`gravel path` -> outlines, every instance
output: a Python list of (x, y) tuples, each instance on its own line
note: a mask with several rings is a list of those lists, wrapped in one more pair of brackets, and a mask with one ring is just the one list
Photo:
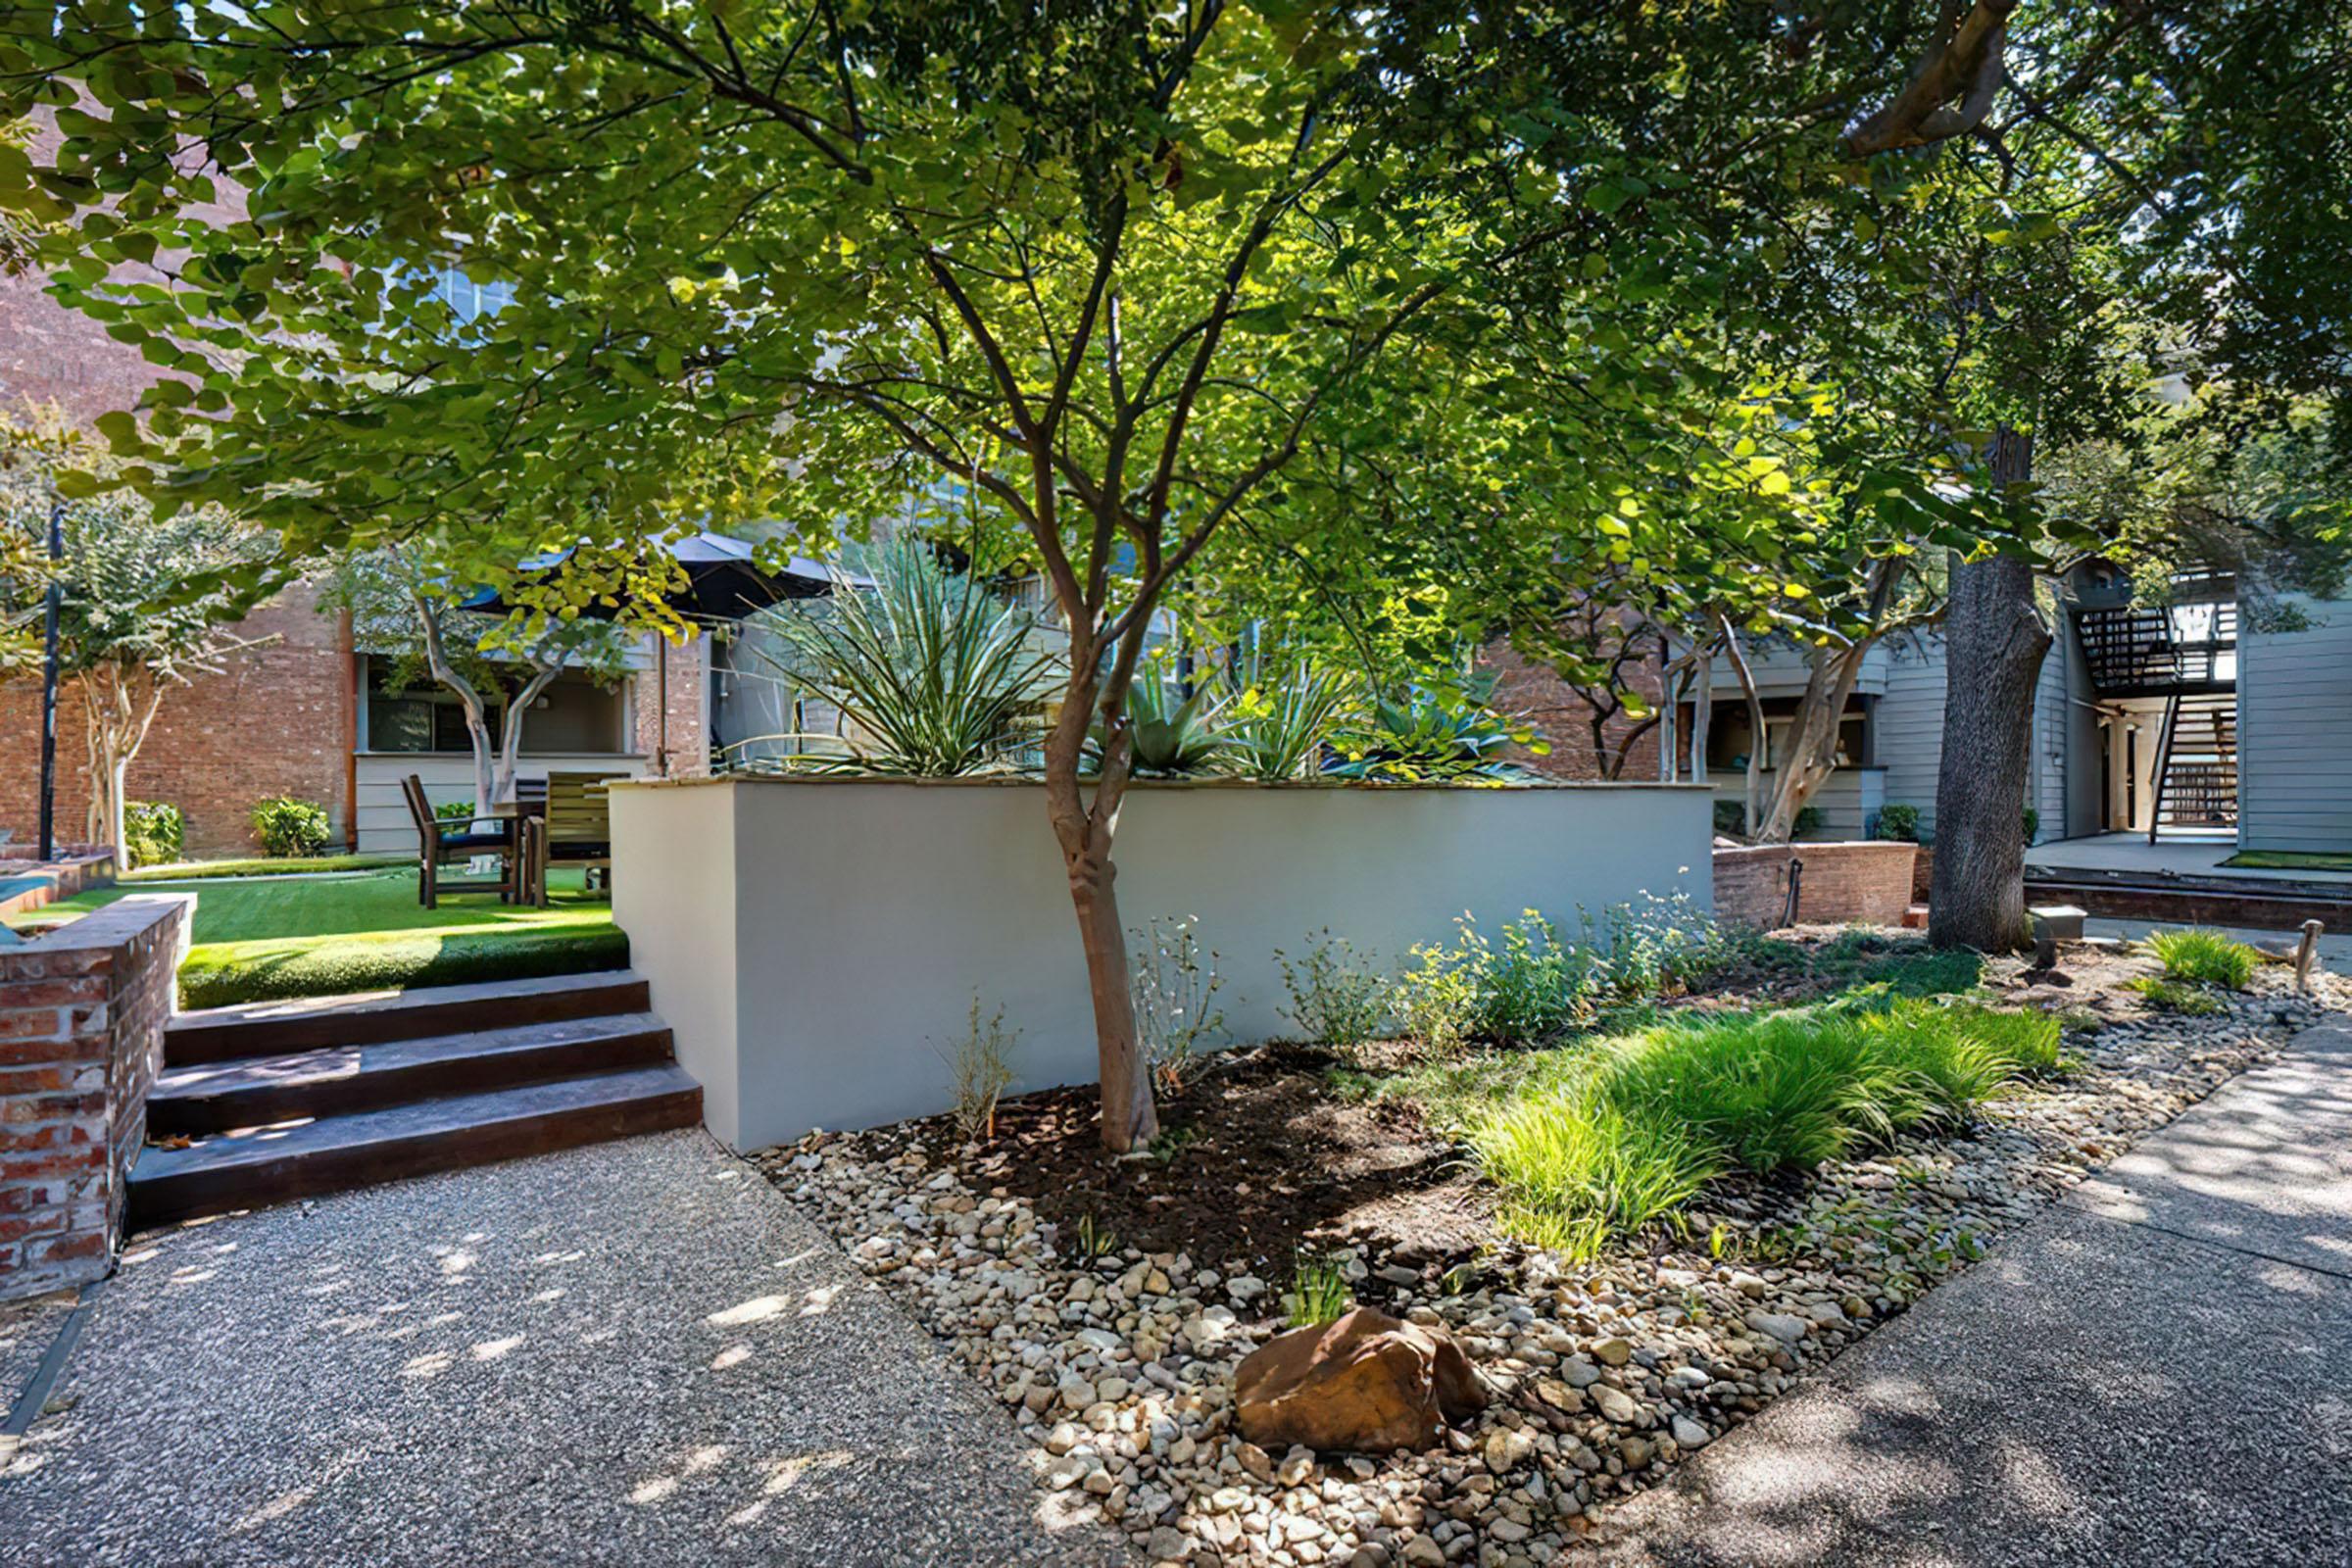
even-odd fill
[(1605, 1560), (1617, 1565), (1796, 1565), (2222, 1564), (2352, 1562), (2352, 1029), (2306, 1030), (2283, 1059), (2226, 1086), (1971, 1270), (1832, 1365), (1822, 1377), (1689, 1462), (1674, 1482), (1610, 1513)]
[(759, 1175), (696, 1132), (652, 1137), (386, 1187), (171, 1231), (135, 1242), (106, 1289), (51, 1406), (0, 1477), (0, 1537), (11, 1568), (74, 1564), (336, 1565), (547, 1564), (1122, 1564), (1122, 1546), (1091, 1527), (1049, 1528), (1004, 1416)]

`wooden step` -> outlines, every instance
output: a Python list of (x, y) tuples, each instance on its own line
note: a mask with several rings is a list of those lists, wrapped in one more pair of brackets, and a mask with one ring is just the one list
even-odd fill
[(168, 1067), (215, 1062), (242, 1057), (286, 1055), (311, 1050), (369, 1045), (539, 1023), (646, 1011), (652, 1004), (645, 980), (624, 969), (349, 996), (255, 1003), (176, 1014), (166, 1027), (165, 1060)]
[(128, 1224), (134, 1229), (640, 1134), (698, 1125), (701, 1115), (701, 1089), (672, 1062), (467, 1096), (421, 1101), (379, 1110), (221, 1135), (182, 1148), (149, 1146), (142, 1151), (128, 1182)]
[(430, 1097), (476, 1094), (561, 1078), (663, 1063), (673, 1056), (670, 1030), (651, 1013), (639, 1012), (365, 1045), (346, 1045), (272, 1056), (232, 1058), (167, 1068), (147, 1102), (150, 1137), (203, 1134), (378, 1109)]

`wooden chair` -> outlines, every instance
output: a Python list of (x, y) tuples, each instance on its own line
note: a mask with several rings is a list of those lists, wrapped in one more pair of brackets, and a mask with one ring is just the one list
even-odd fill
[(508, 831), (477, 832), (470, 829), (447, 830), (437, 821), (418, 775), (411, 774), (402, 780), (402, 790), (419, 837), (419, 902), (426, 909), (438, 907), (438, 870), (443, 864), (463, 862), (478, 855), (495, 854), (500, 858), (501, 878), (496, 884), (468, 883), (451, 891), (498, 893), (502, 900), (515, 900), (520, 894), (522, 869), (518, 843)]
[(591, 886), (598, 871), (604, 872), (606, 891), (610, 894), (611, 839), (607, 786), (613, 775), (552, 771), (548, 776), (545, 813), (536, 821), (532, 835), (531, 868), (528, 878), (532, 902), (543, 908), (548, 902), (547, 869), (553, 864), (583, 866)]

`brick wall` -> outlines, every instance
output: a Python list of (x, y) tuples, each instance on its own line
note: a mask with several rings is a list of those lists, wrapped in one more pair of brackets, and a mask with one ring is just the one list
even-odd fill
[[(1540, 756), (1515, 747), (1510, 760), (1532, 771), (1562, 780), (1592, 782), (1617, 777), (1627, 781), (1654, 781), (1659, 775), (1659, 729), (1653, 725), (1629, 743), (1627, 736), (1637, 725), (1620, 714), (1608, 722), (1597, 746), (1591, 729), (1592, 709), (1552, 668), (1526, 661), (1506, 644), (1496, 642), (1479, 653), (1478, 667), (1496, 676), (1492, 702), (1497, 710), (1528, 723), (1549, 744), (1549, 754)], [(1644, 663), (1627, 670), (1630, 685), (1654, 704), (1663, 690), (1656, 666)], [(1621, 771), (1608, 771), (1622, 758)]]
[(1912, 901), (1914, 845), (1888, 842), (1848, 842), (1716, 849), (1713, 856), (1714, 909), (1720, 921), (1771, 929), (1784, 924), (1790, 860), (1800, 861), (1798, 923), (1898, 925)]
[(176, 968), (186, 950), (195, 898), (186, 894), (127, 897), (32, 943), (0, 949), (0, 1298), (36, 1295), (101, 1277), (110, 1268), (123, 1214), (126, 1175), (146, 1136), (146, 1098), (162, 1062), (163, 1029), (174, 1006)]
[[(348, 640), (338, 620), (316, 613), (313, 593), (297, 587), (236, 628), (241, 636), (273, 638), (271, 645), (228, 658), (220, 674), (191, 672), (191, 684), (171, 690), (127, 778), (130, 799), (170, 802), (184, 811), (191, 855), (236, 855), (253, 849), (247, 813), (266, 795), (292, 794), (327, 807), (340, 840), (347, 802), (346, 731), (353, 715)], [(110, 338), (100, 324), (49, 298), (45, 277), (0, 275), (0, 406), (15, 412), (27, 403), (57, 403), (73, 420), (86, 424), (109, 411), (131, 410), (160, 373), (137, 349)], [(25, 844), (37, 832), (38, 684), (20, 680), (0, 688), (0, 755), (11, 760), (0, 776), (0, 823)], [(59, 694), (59, 841), (84, 840), (88, 769), (78, 690), (71, 684)], [(223, 184), (220, 201), (190, 210), (194, 218), (228, 223), (244, 217), (241, 192)], [(36, 166), (54, 158), (57, 138), (44, 109), (36, 112), (30, 152)], [(115, 275), (127, 280), (161, 281), (156, 269), (125, 265)]]
[[(334, 824), (330, 844), (343, 842), (349, 792), (349, 735), (357, 717), (347, 627), (341, 617), (318, 613), (314, 590), (300, 584), (233, 628), (239, 638), (268, 639), (266, 644), (225, 658), (217, 672), (193, 671), (188, 684), (171, 688), (127, 777), (129, 799), (174, 804), (186, 816), (186, 852), (197, 857), (255, 853), (248, 814), (258, 800), (285, 793), (325, 806)], [(0, 827), (14, 828), (18, 843), (28, 843), (37, 831), (38, 684), (17, 680), (0, 688), (0, 754), (24, 760), (0, 773)], [(88, 769), (78, 687), (70, 683), (59, 693), (58, 825), (61, 842), (84, 839)]]
[[(698, 636), (679, 646), (662, 642), (662, 656), (667, 663), (667, 707), (666, 742), (672, 776), (697, 775), (709, 772), (706, 725), (705, 658), (707, 638)], [(635, 677), (634, 748), (651, 761), (661, 741), (659, 682), (650, 664)]]
[[(97, 322), (48, 297), (48, 278), (37, 273), (0, 276), (0, 404), (14, 412), (27, 402), (59, 404), (75, 422), (87, 423), (110, 411), (129, 410), (161, 374), (139, 349), (111, 338)], [(223, 225), (246, 217), (242, 191), (222, 180), (217, 202), (189, 206), (187, 217)], [(59, 143), (50, 109), (38, 108), (29, 116), (33, 131), (27, 149), (35, 167), (51, 165)], [(112, 275), (122, 281), (168, 283), (166, 269), (178, 261), (176, 253), (163, 252), (150, 266), (123, 264)]]

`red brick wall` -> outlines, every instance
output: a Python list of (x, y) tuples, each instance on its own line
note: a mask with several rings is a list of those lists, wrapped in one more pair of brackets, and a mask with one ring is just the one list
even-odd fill
[(152, 895), (125, 899), (25, 946), (0, 949), (0, 1298), (36, 1295), (104, 1276), (122, 1221), (126, 1174), (145, 1138), (147, 1097), (161, 1064), (164, 1026), (174, 1007), (176, 968), (186, 950), (193, 897)]
[[(186, 852), (194, 858), (254, 853), (248, 813), (259, 799), (289, 794), (326, 807), (335, 827), (329, 844), (341, 844), (347, 818), (349, 737), (356, 715), (348, 634), (340, 617), (318, 613), (315, 591), (299, 585), (234, 627), (234, 636), (271, 640), (223, 660), (220, 673), (192, 672), (189, 683), (170, 690), (127, 777), (130, 799), (174, 804), (186, 818)], [(0, 778), (0, 825), (15, 829), (18, 843), (28, 843), (37, 831), (38, 686), (19, 680), (0, 688), (0, 754), (13, 760)], [(89, 775), (78, 688), (70, 683), (60, 694), (58, 829), (61, 842), (83, 839)]]
[[(1496, 676), (1492, 702), (1497, 710), (1530, 724), (1550, 747), (1548, 754), (1540, 756), (1516, 747), (1510, 760), (1531, 770), (1557, 779), (1589, 782), (1617, 777), (1628, 782), (1657, 779), (1659, 729), (1653, 725), (1628, 745), (1626, 737), (1637, 725), (1621, 714), (1607, 723), (1598, 747), (1591, 729), (1592, 709), (1551, 667), (1528, 662), (1506, 644), (1496, 643), (1480, 652), (1478, 665)], [(1663, 688), (1655, 664), (1644, 663), (1627, 670), (1630, 684), (1654, 704)], [(1608, 768), (1623, 757), (1622, 770), (1612, 775)]]
[[(697, 637), (680, 646), (662, 643), (662, 656), (667, 664), (667, 709), (666, 742), (672, 776), (707, 774), (709, 755), (705, 724), (705, 638)], [(635, 678), (635, 750), (649, 758), (649, 767), (661, 741), (659, 683), (650, 665)]]
[[(25, 402), (60, 404), (76, 422), (87, 423), (106, 412), (130, 409), (161, 373), (136, 348), (110, 338), (98, 323), (49, 298), (47, 277), (37, 274), (0, 276), (0, 406), (17, 413)], [(212, 222), (231, 222), (245, 217), (243, 192), (222, 181), (220, 201), (189, 207), (188, 217)], [(46, 109), (35, 111), (29, 153), (36, 168), (54, 160), (58, 139)], [(172, 253), (162, 253), (153, 267), (120, 267), (114, 275), (126, 280), (165, 281), (160, 268), (177, 260)]]
[[(228, 658), (220, 674), (192, 673), (192, 684), (170, 691), (127, 780), (130, 798), (178, 805), (187, 819), (187, 848), (191, 855), (235, 855), (253, 848), (247, 817), (255, 801), (289, 793), (327, 807), (340, 839), (348, 802), (346, 730), (353, 717), (348, 642), (336, 620), (317, 614), (310, 591), (299, 588), (248, 618), (239, 635), (275, 638), (273, 645)], [(110, 338), (99, 324), (48, 298), (43, 276), (0, 276), (0, 406), (54, 402), (84, 424), (109, 411), (130, 409), (160, 374), (138, 350)], [(21, 847), (38, 832), (38, 687), (19, 680), (0, 688), (0, 826), (14, 829)], [(76, 688), (60, 693), (58, 832), (61, 843), (84, 840), (88, 770)], [(222, 201), (190, 214), (222, 222), (243, 217), (242, 193), (224, 185)], [(37, 117), (31, 153), (36, 165), (53, 157), (57, 139), (44, 112)], [(158, 279), (154, 269), (125, 267), (118, 275)]]
[(1784, 924), (1790, 860), (1800, 861), (1798, 923), (1898, 925), (1912, 901), (1914, 845), (1889, 842), (1847, 842), (1715, 850), (1713, 857), (1715, 914), (1724, 922), (1772, 929)]

